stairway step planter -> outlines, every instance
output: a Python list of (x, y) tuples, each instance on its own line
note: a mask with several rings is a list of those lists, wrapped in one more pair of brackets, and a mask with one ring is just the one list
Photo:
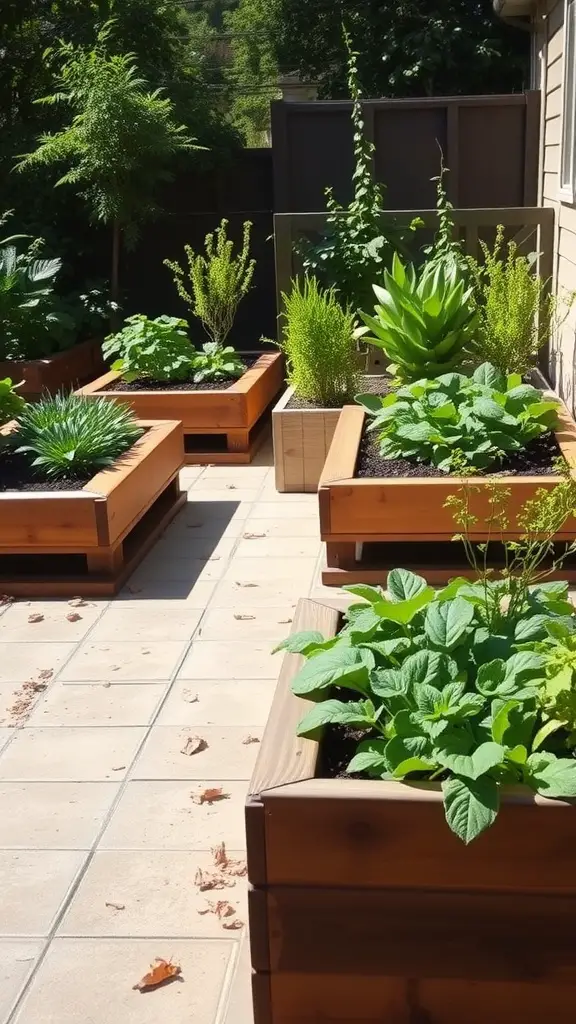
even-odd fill
[(39, 359), (25, 360), (10, 360), (0, 361), (0, 380), (9, 377), (15, 385), (22, 382), (19, 393), (31, 401), (46, 393), (55, 394), (59, 391), (75, 388), (102, 373), (104, 366), (100, 341), (88, 340), (75, 345), (65, 350)]
[[(400, 564), (415, 571), (422, 570), (431, 583), (441, 583), (454, 576), (466, 574), (469, 570), (466, 562), (454, 562), (454, 554), (445, 562), (447, 548), (456, 530), (451, 512), (444, 507), (446, 499), (462, 487), (463, 479), (449, 475), (430, 477), (360, 477), (355, 476), (365, 424), (366, 412), (358, 406), (346, 406), (342, 411), (319, 484), (319, 502), (321, 537), (326, 543), (326, 559), (321, 581), (326, 585), (366, 582), (385, 583), (388, 569)], [(520, 532), (516, 522), (517, 513), (525, 502), (533, 497), (539, 488), (552, 489), (558, 482), (558, 475), (477, 476), (473, 478), (471, 509), (478, 518), (478, 527), (470, 533), (472, 541), (483, 542), (488, 539), (486, 522), (489, 512), (489, 488), (495, 479), (511, 492), (508, 508), (511, 526), (504, 539), (517, 539)], [(576, 423), (563, 404), (558, 412), (560, 424), (555, 434), (559, 447), (571, 466), (576, 466)], [(556, 538), (559, 543), (572, 541), (576, 535), (576, 520), (568, 520)], [(565, 564), (561, 577), (575, 579), (575, 565)]]
[(185, 460), (187, 464), (233, 464), (250, 462), (265, 436), (266, 415), (283, 384), (283, 358), (281, 353), (244, 353), (256, 357), (254, 362), (237, 381), (224, 389), (184, 390), (180, 387), (163, 390), (114, 390), (114, 385), (122, 379), (120, 373), (113, 371), (105, 374), (78, 391), (87, 397), (102, 397), (127, 403), (140, 419), (160, 419), (164, 417), (181, 420), (184, 434)]
[(106, 596), (116, 593), (153, 544), (156, 538), (186, 501), (186, 493), (180, 490), (178, 476), (184, 457), (181, 423), (172, 421), (148, 421), (141, 423), (146, 432), (114, 465), (99, 472), (82, 488), (0, 492), (0, 593), (19, 597)]
[[(576, 993), (576, 956), (573, 938), (576, 903), (574, 863), (576, 812), (572, 801), (546, 800), (521, 787), (501, 790), (501, 810), (494, 825), (467, 846), (449, 830), (445, 821), (439, 784), (322, 777), (322, 739), (297, 738), (295, 728), (313, 704), (291, 693), (291, 684), (302, 663), (301, 656), (285, 654), (275, 696), (251, 784), (246, 810), (254, 1024), (313, 1024), (320, 1020), (352, 1024), (425, 1024), (504, 1024), (521, 1019), (524, 1024), (569, 1019)], [(307, 599), (298, 604), (293, 631), (318, 630), (327, 638), (336, 635), (342, 622), (338, 610)]]

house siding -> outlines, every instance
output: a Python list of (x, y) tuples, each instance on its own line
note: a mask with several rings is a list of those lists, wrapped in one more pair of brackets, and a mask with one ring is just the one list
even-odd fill
[(540, 160), (540, 200), (542, 205), (555, 208), (554, 276), (556, 293), (560, 298), (557, 327), (550, 347), (550, 373), (552, 381), (572, 410), (576, 413), (576, 303), (561, 302), (563, 298), (576, 291), (576, 206), (561, 199), (559, 193), (562, 127), (564, 24), (564, 0), (539, 0), (535, 21), (537, 58), (539, 65), (539, 82), (542, 95), (542, 142)]

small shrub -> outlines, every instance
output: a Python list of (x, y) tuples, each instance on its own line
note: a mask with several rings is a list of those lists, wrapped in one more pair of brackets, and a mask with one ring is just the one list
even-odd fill
[(176, 262), (165, 260), (164, 264), (173, 272), (178, 294), (189, 305), (193, 315), (200, 320), (213, 343), (219, 346), (223, 345), (233, 325), (239, 303), (250, 289), (256, 260), (249, 259), (251, 221), (244, 222), (242, 249), (235, 256), (233, 242), (227, 238), (227, 220), (223, 219), (216, 232), (207, 235), (205, 241), (205, 255), (196, 254), (189, 245), (184, 247), (188, 263), (188, 284), (184, 269)]
[(161, 316), (152, 320), (141, 313), (127, 318), (124, 328), (118, 333), (107, 337), (103, 345), (103, 353), (106, 359), (117, 357), (112, 364), (112, 369), (119, 371), (125, 380), (130, 381), (142, 378), (163, 381), (185, 380), (191, 376), (195, 352), (188, 336), (186, 321), (168, 316)]
[(130, 410), (121, 404), (103, 398), (91, 400), (79, 395), (67, 394), (43, 399), (37, 403), (27, 405), (19, 419), (19, 428), (10, 438), (17, 451), (32, 458), (32, 465), (46, 478), (82, 478), (112, 464), (142, 436), (143, 430)]
[(22, 385), (13, 385), (10, 378), (0, 379), (0, 426), (17, 417), (25, 407), (26, 403), (24, 398), (17, 393), (17, 388)]
[(203, 345), (202, 351), (195, 353), (192, 378), (196, 384), (206, 381), (216, 381), (231, 378), (239, 378), (246, 370), (246, 364), (231, 346), (222, 347), (213, 342), (209, 342)]
[(353, 396), (359, 382), (358, 357), (354, 336), (354, 317), (349, 307), (345, 309), (339, 304), (334, 288), (323, 290), (313, 277), (303, 282), (294, 282), (290, 295), (283, 295), (285, 314), (285, 324), (281, 346), (286, 355), (288, 364), (288, 380), (299, 397), (320, 403), (326, 407), (338, 407)]

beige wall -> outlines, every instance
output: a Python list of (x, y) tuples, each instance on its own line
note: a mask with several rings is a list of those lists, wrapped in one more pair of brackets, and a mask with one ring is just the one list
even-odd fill
[[(560, 199), (559, 182), (561, 142), (563, 78), (564, 0), (539, 0), (536, 18), (536, 66), (535, 85), (542, 90), (542, 110), (540, 168), (540, 200), (543, 205), (555, 208), (555, 257), (554, 264), (555, 288), (560, 296), (576, 290), (576, 206)], [(573, 411), (576, 412), (576, 303), (573, 303), (564, 322), (560, 325), (552, 341), (550, 371), (554, 383)], [(562, 319), (566, 313), (565, 306), (559, 313)]]

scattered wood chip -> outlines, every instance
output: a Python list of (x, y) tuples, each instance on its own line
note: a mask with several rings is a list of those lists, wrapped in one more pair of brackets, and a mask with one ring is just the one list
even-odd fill
[(0, 606), (8, 605), (14, 603), (15, 598), (13, 596), (5, 594), (0, 594)]
[(180, 975), (182, 970), (180, 965), (161, 958), (156, 958), (154, 964), (150, 964), (150, 971), (142, 977), (140, 981), (133, 986), (133, 989), (143, 991), (157, 986)]
[(249, 531), (243, 533), (243, 538), (248, 540), (265, 538), (267, 535), (266, 533), (262, 533), (248, 532)]
[(124, 904), (114, 902), (106, 901), (105, 904), (106, 907), (119, 911), (123, 911), (125, 908)]
[(82, 619), (81, 615), (77, 613), (71, 612), (66, 615), (67, 622), (68, 621), (72, 623), (76, 622)]
[(293, 620), (292, 618), (288, 618), (283, 620), (278, 620), (279, 624), (289, 624), (293, 622)]
[(203, 738), (196, 735), (188, 736), (182, 749), (180, 750), (183, 755), (191, 756), (208, 748), (208, 742)]
[(89, 605), (90, 602), (87, 601), (80, 596), (76, 596), (67, 602), (70, 607), (83, 607)]
[(235, 917), (234, 918), (222, 921), (222, 927), (227, 930), (237, 930), (243, 927), (244, 924), (239, 918)]
[(228, 875), (239, 876), (244, 876), (248, 872), (245, 860), (235, 860), (229, 857), (226, 851), (225, 843), (223, 842), (212, 848), (212, 853), (215, 866), (222, 872)]
[(229, 799), (229, 795), (223, 792), (223, 788), (207, 788), (199, 793), (191, 795), (191, 798), (194, 803), (201, 805), (205, 803), (212, 804), (221, 800)]
[(242, 621), (255, 620), (256, 616), (248, 614), (234, 614), (234, 619)]
[(257, 588), (259, 585), (255, 583), (249, 582), (245, 582), (235, 581), (235, 585), (242, 588)]
[(14, 693), (14, 704), (8, 708), (7, 712), (10, 717), (12, 726), (17, 727), (22, 726), (29, 717), (38, 697), (38, 695), (47, 689), (48, 682), (53, 674), (53, 670), (45, 669), (39, 672), (39, 678), (25, 681)]
[(45, 682), (49, 681), (52, 677), (54, 673), (54, 669), (43, 669), (39, 671), (39, 680)]
[(207, 900), (207, 905), (204, 909), (197, 911), (201, 915), (205, 915), (211, 913), (215, 914), (220, 919), (230, 917), (236, 913), (236, 909), (232, 904), (225, 900), (211, 901), (213, 900)]
[(127, 769), (125, 765), (120, 765), (122, 766), (112, 767), (111, 771), (119, 771)]
[(225, 877), (222, 873), (216, 872), (205, 871), (198, 867), (195, 876), (195, 884), (201, 892), (215, 890), (221, 890), (225, 888), (233, 887), (235, 883), (232, 879)]
[(34, 624), (44, 621), (44, 615), (40, 613), (33, 613), (28, 616), (28, 623)]
[(257, 743), (261, 742), (260, 741), (259, 737), (249, 734), (242, 740), (242, 744), (247, 745)]
[(237, 489), (236, 485), (232, 484), (226, 484), (224, 489), (228, 489), (232, 490)]
[(198, 693), (194, 693), (191, 689), (185, 689), (182, 693), (182, 699), (189, 703), (194, 703), (199, 701), (199, 697)]

